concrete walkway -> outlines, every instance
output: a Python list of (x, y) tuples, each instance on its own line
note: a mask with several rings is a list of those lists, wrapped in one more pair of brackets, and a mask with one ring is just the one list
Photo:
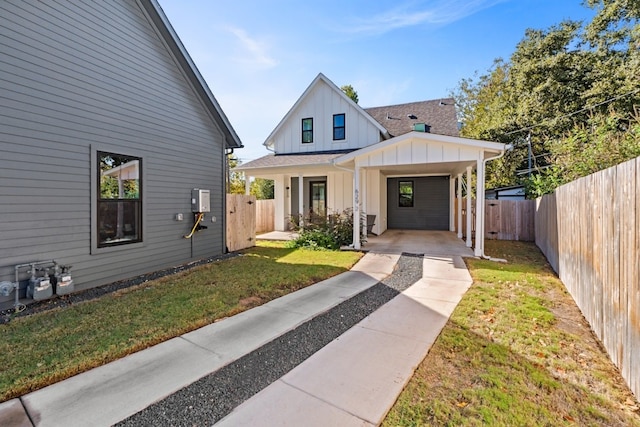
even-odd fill
[(238, 407), (215, 426), (374, 426), (380, 424), (419, 364), (426, 355), (463, 295), (471, 284), (471, 278), (461, 257), (425, 257), (423, 278), (277, 381)]
[[(277, 381), (246, 401), (221, 421), (219, 425), (376, 425), (381, 421), (447, 321), (451, 313), (472, 281), (460, 256), (428, 256), (424, 258), (423, 278)], [(0, 426), (85, 426), (111, 425), (124, 419), (265, 344), (377, 283), (392, 272), (400, 254), (373, 253), (368, 254), (350, 271), (229, 318), (19, 398), (0, 404)]]

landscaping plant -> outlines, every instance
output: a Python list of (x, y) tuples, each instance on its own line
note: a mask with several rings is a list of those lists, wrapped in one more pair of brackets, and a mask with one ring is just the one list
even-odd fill
[[(300, 248), (307, 248), (315, 250), (320, 250), (324, 249), (335, 250), (341, 247), (351, 245), (353, 241), (353, 211), (349, 208), (340, 213), (336, 212), (330, 213), (324, 216), (313, 213), (308, 213), (303, 217), (302, 226), (300, 224), (300, 220), (299, 216), (292, 217), (291, 221), (292, 227), (298, 232), (299, 237), (289, 242), (289, 247)], [(360, 219), (361, 243), (366, 242), (366, 228), (364, 222), (365, 216), (361, 215)]]

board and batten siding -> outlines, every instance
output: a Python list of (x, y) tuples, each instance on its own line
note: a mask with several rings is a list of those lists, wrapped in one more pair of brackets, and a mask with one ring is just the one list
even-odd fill
[[(380, 141), (380, 131), (366, 117), (339, 94), (323, 81), (319, 81), (312, 91), (294, 111), (292, 111), (287, 121), (273, 136), (275, 152), (280, 154), (331, 151), (362, 148)], [(346, 139), (333, 141), (333, 115), (345, 113), (345, 125)], [(302, 122), (303, 118), (313, 118), (313, 143), (302, 143)]]
[[(4, 0), (0, 5), (0, 280), (13, 280), (15, 264), (54, 259), (63, 264), (71, 264), (77, 291), (181, 264), (188, 261), (223, 253), (224, 144), (221, 132), (176, 60), (140, 5), (132, 0), (42, 2), (35, 0)], [(91, 201), (95, 194), (91, 187), (91, 173), (95, 150), (138, 156), (142, 159), (143, 244), (100, 252), (91, 250)], [(190, 204), (191, 188), (211, 189), (211, 212), (206, 218), (207, 229), (197, 233), (192, 240), (183, 239), (193, 224)], [(175, 221), (175, 213), (184, 213), (184, 221)], [(13, 295), (0, 301), (11, 300)]]

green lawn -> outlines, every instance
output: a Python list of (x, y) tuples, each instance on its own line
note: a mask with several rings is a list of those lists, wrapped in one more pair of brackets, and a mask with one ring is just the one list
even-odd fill
[(283, 243), (264, 243), (244, 251), (241, 256), (197, 267), (188, 271), (152, 281), (91, 301), (26, 317), (20, 317), (0, 326), (0, 401), (16, 397), (195, 329), (348, 270), (363, 254), (356, 252), (313, 251), (285, 248)]
[(532, 243), (487, 241), (487, 254), (508, 260), (507, 264), (475, 259), (466, 260), (475, 283), (465, 295), (441, 334), (386, 418), (383, 426), (482, 426), (486, 425), (511, 426), (640, 426), (640, 415), (636, 401), (605, 353), (601, 349), (583, 317), (538, 249)]

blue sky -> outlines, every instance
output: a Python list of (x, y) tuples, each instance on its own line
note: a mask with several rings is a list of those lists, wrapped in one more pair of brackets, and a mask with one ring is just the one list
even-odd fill
[(322, 72), (337, 85), (351, 84), (358, 93), (361, 107), (371, 107), (447, 97), (462, 79), (487, 70), (496, 57), (509, 58), (527, 28), (545, 29), (566, 19), (587, 20), (593, 16), (593, 11), (581, 5), (581, 0), (399, 0), (391, 2), (356, 0), (325, 0), (321, 1), (265, 0), (222, 1), (201, 0), (158, 0), (164, 11), (246, 147), (236, 152), (243, 162), (268, 154), (262, 143), (318, 73)]

